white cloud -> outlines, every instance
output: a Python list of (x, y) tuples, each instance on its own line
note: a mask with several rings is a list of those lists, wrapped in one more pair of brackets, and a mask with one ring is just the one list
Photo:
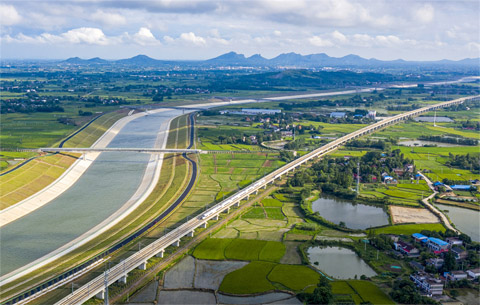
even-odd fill
[(430, 23), (434, 18), (435, 13), (434, 12), (434, 7), (430, 4), (427, 3), (420, 7), (414, 10), (414, 18), (420, 22), (423, 23)]
[(276, 30), (273, 32), (274, 36), (279, 37), (282, 35), (282, 32), (278, 30)]
[(331, 41), (320, 37), (321, 36), (313, 36), (308, 39), (311, 44), (318, 47), (330, 47), (334, 45)]
[(21, 17), (18, 13), (15, 7), (11, 5), (8, 5), (0, 4), (0, 24), (2, 25), (9, 26), (17, 24), (21, 21)]
[(145, 27), (141, 27), (137, 33), (133, 35), (133, 40), (137, 43), (144, 46), (147, 45), (155, 45), (160, 43), (155, 37), (149, 29)]
[(101, 29), (95, 28), (83, 27), (81, 28), (73, 29), (66, 32), (60, 35), (66, 40), (71, 43), (82, 43), (98, 45), (106, 45), (110, 43), (109, 39), (106, 36)]
[(108, 45), (120, 41), (119, 37), (108, 37), (104, 34), (102, 30), (97, 28), (91, 28), (83, 27), (81, 28), (73, 29), (59, 35), (56, 35), (48, 33), (44, 33), (40, 35), (34, 36), (30, 36), (19, 33), (15, 38), (8, 36), (9, 42), (30, 43), (44, 43), (61, 44), (65, 43), (78, 44), (103, 45)]
[(343, 34), (336, 30), (331, 34), (331, 35), (333, 39), (340, 43), (346, 43), (347, 41), (347, 37)]
[(126, 18), (123, 16), (119, 14), (107, 12), (101, 11), (103, 10), (99, 10), (92, 14), (91, 19), (105, 25), (110, 26), (118, 26), (126, 24)]
[(197, 36), (193, 32), (189, 32), (187, 33), (182, 33), (179, 38), (181, 40), (188, 43), (191, 43), (198, 46), (202, 46), (206, 45), (206, 41), (203, 37)]

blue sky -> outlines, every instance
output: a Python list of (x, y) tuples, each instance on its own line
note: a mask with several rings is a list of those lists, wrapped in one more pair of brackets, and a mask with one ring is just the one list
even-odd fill
[(304, 54), (323, 53), (337, 57), (349, 54), (356, 54), (366, 58), (420, 60), (457, 59), (480, 56), (480, 1), (473, 0), (459, 1), (438, 0), (432, 1), (388, 0), (257, 0), (199, 0), (195, 1), (173, 0), (145, 0), (141, 1), (119, 0), (102, 1), (98, 0), (42, 0), (31, 1), (25, 0), (9, 1), (0, 0), (1, 58), (48, 58), (59, 59), (77, 56), (84, 58), (99, 57), (110, 59), (125, 58), (141, 54), (160, 59), (206, 59), (231, 51), (250, 55), (258, 53), (269, 58), (288, 52)]

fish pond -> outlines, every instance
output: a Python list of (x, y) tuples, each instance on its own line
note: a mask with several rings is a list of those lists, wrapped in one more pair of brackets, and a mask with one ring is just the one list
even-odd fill
[(310, 263), (316, 268), (327, 275), (337, 279), (353, 279), (356, 275), (358, 279), (362, 275), (369, 277), (375, 276), (376, 272), (353, 251), (347, 248), (339, 247), (324, 247), (316, 246), (308, 248), (307, 252)]
[(350, 201), (342, 199), (327, 197), (320, 197), (312, 203), (312, 210), (315, 212), (319, 212), (321, 216), (327, 220), (336, 224), (345, 223), (346, 227), (353, 229), (365, 229), (372, 227), (380, 226), (389, 224), (387, 213), (383, 209), (379, 207), (356, 203), (355, 204)]
[(446, 213), (457, 229), (471, 237), (473, 241), (480, 242), (480, 212), (468, 209), (447, 205), (437, 204), (435, 205), (442, 210), (447, 211)]

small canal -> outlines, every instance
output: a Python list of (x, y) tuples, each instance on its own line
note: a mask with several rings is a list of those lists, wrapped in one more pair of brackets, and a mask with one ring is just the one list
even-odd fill
[(382, 208), (363, 204), (355, 204), (350, 201), (342, 199), (326, 197), (322, 197), (312, 202), (312, 210), (315, 212), (319, 212), (321, 216), (327, 220), (336, 224), (343, 222), (345, 223), (346, 227), (353, 229), (365, 229), (372, 227), (380, 226), (389, 224), (388, 215)]
[(480, 212), (469, 209), (462, 208), (448, 205), (436, 204), (436, 206), (442, 210), (447, 211), (446, 213), (457, 229), (471, 237), (473, 241), (480, 242)]
[(309, 260), (312, 266), (327, 274), (328, 275), (338, 279), (353, 279), (356, 275), (358, 279), (362, 275), (369, 277), (375, 276), (376, 272), (353, 251), (347, 248), (339, 247), (322, 247), (316, 246), (308, 249), (307, 252)]

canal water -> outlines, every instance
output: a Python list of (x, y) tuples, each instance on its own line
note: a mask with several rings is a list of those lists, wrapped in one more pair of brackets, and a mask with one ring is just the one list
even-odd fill
[[(140, 184), (150, 158), (149, 154), (130, 152), (103, 152), (93, 163), (75, 184), (58, 197), (42, 207), (19, 219), (1, 228), (0, 233), (1, 242), (0, 253), (0, 275), (4, 275), (36, 260), (68, 243), (99, 224), (119, 209), (133, 196)], [(161, 124), (182, 113), (183, 112), (175, 110), (156, 113), (135, 119), (124, 126), (107, 147), (146, 148), (151, 148), (155, 146)], [(159, 138), (159, 146), (164, 140)]]
[(365, 229), (372, 227), (380, 226), (389, 224), (387, 213), (381, 208), (363, 204), (354, 204), (350, 201), (336, 198), (325, 197), (321, 197), (313, 202), (312, 203), (312, 210), (315, 212), (319, 212), (321, 216), (327, 220), (336, 224), (343, 222), (345, 223), (346, 227), (353, 229)]
[(473, 241), (480, 242), (480, 212), (469, 209), (462, 208), (448, 205), (436, 204), (441, 210), (447, 210), (446, 214), (447, 214), (457, 229), (471, 237)]
[(355, 274), (359, 279), (362, 274), (368, 277), (376, 276), (376, 272), (353, 251), (347, 248), (339, 247), (323, 247), (315, 246), (317, 247), (312, 247), (307, 250), (308, 257), (311, 265), (330, 276), (339, 279), (351, 279), (355, 278)]

